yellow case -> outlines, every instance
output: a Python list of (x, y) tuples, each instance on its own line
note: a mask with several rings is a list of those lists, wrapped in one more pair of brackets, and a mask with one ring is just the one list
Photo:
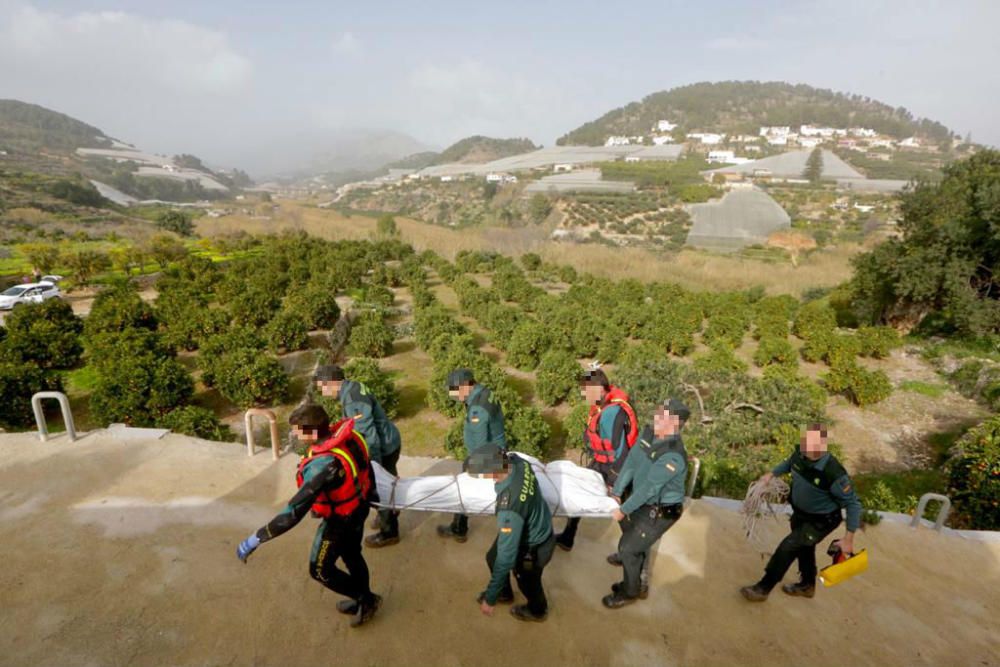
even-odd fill
[(831, 565), (824, 568), (820, 571), (818, 576), (821, 582), (827, 587), (831, 587), (865, 571), (868, 569), (868, 557), (866, 549), (862, 549), (852, 557), (838, 564)]

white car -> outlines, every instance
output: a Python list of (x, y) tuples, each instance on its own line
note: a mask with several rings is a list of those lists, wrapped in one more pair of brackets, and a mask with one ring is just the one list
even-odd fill
[(0, 310), (10, 310), (19, 305), (27, 303), (39, 303), (52, 298), (59, 298), (61, 294), (59, 288), (51, 282), (44, 281), (36, 283), (20, 284), (9, 288), (0, 294)]

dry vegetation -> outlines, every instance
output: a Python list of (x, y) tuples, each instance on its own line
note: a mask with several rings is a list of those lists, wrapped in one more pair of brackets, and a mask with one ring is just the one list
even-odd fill
[[(760, 285), (773, 294), (788, 293), (798, 295), (810, 287), (831, 287), (849, 278), (851, 274), (849, 259), (859, 251), (860, 246), (844, 244), (799, 258), (799, 267), (788, 261), (767, 261), (711, 254), (689, 249), (671, 255), (635, 248), (614, 248), (597, 245), (564, 243), (549, 240), (545, 229), (537, 227), (516, 229), (490, 228), (470, 228), (454, 230), (397, 216), (396, 221), (403, 239), (419, 250), (432, 249), (450, 259), (461, 250), (492, 249), (512, 256), (534, 251), (546, 260), (561, 264), (572, 264), (577, 270), (616, 279), (632, 278), (644, 281), (671, 281), (692, 289), (734, 290)], [(206, 237), (244, 232), (251, 234), (274, 233), (285, 229), (300, 230), (330, 240), (372, 238), (375, 233), (375, 218), (356, 214), (348, 216), (338, 212), (283, 200), (271, 219), (256, 219), (241, 215), (231, 215), (216, 219), (202, 218), (196, 222), (197, 233)]]

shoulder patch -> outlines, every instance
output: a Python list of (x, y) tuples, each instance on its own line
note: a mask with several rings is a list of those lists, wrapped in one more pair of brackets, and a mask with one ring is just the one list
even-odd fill
[(509, 509), (511, 504), (511, 495), (509, 491), (505, 491), (498, 496), (497, 501), (497, 509), (502, 510)]
[(513, 528), (508, 526), (506, 527), (501, 527), (500, 530), (501, 533), (511, 533), (513, 532)]
[(667, 462), (665, 467), (670, 471), (672, 472), (676, 472), (676, 467), (673, 463)]

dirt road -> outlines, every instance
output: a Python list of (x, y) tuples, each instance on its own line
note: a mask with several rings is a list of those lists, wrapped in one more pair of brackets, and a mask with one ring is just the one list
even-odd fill
[[(71, 444), (62, 436), (45, 445), (29, 434), (0, 435), (0, 665), (387, 665), (719, 665), (1000, 665), (996, 618), (1000, 618), (1000, 547), (883, 523), (858, 539), (872, 554), (871, 571), (836, 588), (820, 590), (814, 600), (787, 598), (778, 591), (766, 604), (753, 606), (739, 598), (737, 588), (758, 578), (763, 562), (745, 545), (737, 514), (698, 500), (660, 544), (650, 599), (615, 612), (602, 609), (600, 599), (621, 573), (603, 562), (616, 543), (617, 529), (608, 521), (585, 521), (575, 551), (556, 554), (544, 577), (552, 609), (546, 624), (521, 624), (502, 610), (493, 619), (481, 616), (473, 599), (488, 581), (484, 555), (496, 530), (490, 519), (475, 519), (467, 544), (444, 543), (433, 534), (440, 515), (410, 512), (402, 516), (403, 543), (382, 551), (367, 551), (375, 590), (385, 597), (383, 610), (370, 625), (353, 631), (333, 607), (338, 598), (308, 578), (306, 565), (314, 521), (263, 547), (244, 566), (233, 556), (237, 543), (281, 508), (293, 491), (294, 456), (285, 456), (275, 465), (264, 452), (251, 459), (237, 444), (209, 443), (171, 434), (160, 440), (123, 441), (99, 431)], [(455, 463), (404, 458), (403, 474), (444, 470)]]

